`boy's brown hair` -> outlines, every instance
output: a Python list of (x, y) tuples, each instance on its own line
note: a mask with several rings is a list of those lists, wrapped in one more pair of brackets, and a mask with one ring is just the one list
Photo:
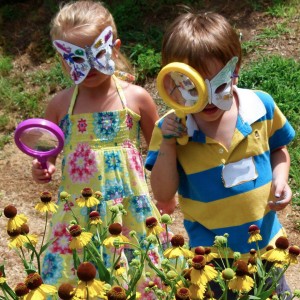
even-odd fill
[(234, 56), (238, 56), (237, 69), (241, 66), (242, 51), (239, 37), (237, 33), (225, 18), (219, 14), (210, 12), (203, 13), (187, 12), (177, 17), (170, 25), (164, 34), (162, 48), (162, 66), (175, 61), (187, 63), (198, 71), (203, 74), (209, 74), (210, 64), (216, 61), (221, 62), (225, 65)]

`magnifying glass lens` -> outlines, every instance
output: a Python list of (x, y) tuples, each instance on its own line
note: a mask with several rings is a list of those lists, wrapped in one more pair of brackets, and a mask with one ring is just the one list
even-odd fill
[(57, 148), (59, 144), (58, 138), (50, 131), (44, 128), (29, 128), (25, 130), (24, 130), (20, 136), (20, 140), (24, 145), (32, 150), (35, 150), (41, 152), (47, 152)]
[(169, 91), (170, 98), (175, 102), (181, 105), (186, 106), (193, 106), (199, 99), (199, 95), (196, 86), (192, 80), (187, 76), (184, 74), (177, 71), (175, 71), (167, 74), (165, 77), (164, 85), (166, 90)]

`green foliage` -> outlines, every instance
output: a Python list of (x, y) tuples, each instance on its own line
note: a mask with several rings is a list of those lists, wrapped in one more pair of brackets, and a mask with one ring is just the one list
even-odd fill
[(289, 18), (296, 14), (297, 13), (296, 6), (298, 0), (287, 1), (283, 0), (273, 0), (273, 5), (269, 7), (268, 6), (267, 13), (270, 15), (276, 17), (284, 17)]
[[(296, 132), (299, 132), (300, 128), (299, 102), (300, 96), (300, 63), (294, 59), (290, 58), (286, 58), (279, 56), (265, 56), (257, 61), (253, 61), (247, 65), (241, 73), (241, 77), (239, 81), (239, 86), (252, 89), (258, 89), (270, 93), (279, 107), (286, 116), (294, 128)], [(291, 158), (291, 167), (292, 189), (296, 191), (300, 185), (300, 171), (298, 167), (298, 163), (300, 159), (300, 154), (298, 149), (300, 148), (300, 138), (297, 134), (296, 137), (289, 147)], [(296, 203), (300, 203), (300, 195), (296, 195), (294, 202)]]
[(4, 23), (12, 20), (22, 18), (23, 14), (22, 10), (18, 9), (16, 6), (7, 4), (0, 8), (0, 13), (2, 17), (2, 19), (1, 21), (5, 22)]
[(134, 67), (135, 66), (137, 76), (137, 81), (142, 82), (144, 82), (147, 77), (147, 76), (152, 77), (154, 77), (158, 72), (161, 66), (160, 61), (161, 63), (161, 57), (160, 53), (156, 53), (154, 49), (150, 49), (144, 48), (144, 46), (140, 44), (136, 44), (132, 49), (132, 53), (130, 57), (130, 58), (133, 62)]
[(6, 57), (0, 55), (0, 76), (5, 76), (9, 74), (9, 73), (13, 68), (12, 60), (11, 58), (6, 56)]

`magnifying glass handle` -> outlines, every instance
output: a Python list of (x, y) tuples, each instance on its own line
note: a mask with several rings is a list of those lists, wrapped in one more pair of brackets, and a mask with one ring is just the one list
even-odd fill
[[(181, 123), (185, 128), (186, 124), (186, 114), (180, 110), (176, 109), (178, 110), (175, 110), (175, 113), (177, 117), (181, 119)], [(181, 145), (185, 145), (189, 142), (188, 141), (189, 138), (187, 134), (181, 137), (177, 138), (177, 142)]]
[(48, 169), (47, 161), (47, 157), (46, 159), (44, 158), (40, 158), (42, 157), (38, 158), (39, 163), (40, 162), (42, 170), (43, 169)]
[[(181, 145), (185, 145), (189, 142), (188, 141), (189, 138), (187, 134), (181, 137), (177, 138), (177, 142)], [(187, 118), (183, 117), (181, 119), (181, 125), (182, 123), (185, 127), (186, 125), (186, 119)]]

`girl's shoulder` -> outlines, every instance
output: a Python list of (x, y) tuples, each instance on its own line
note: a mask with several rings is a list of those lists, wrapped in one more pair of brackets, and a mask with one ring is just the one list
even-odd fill
[(46, 117), (56, 121), (55, 122), (57, 123), (67, 114), (69, 106), (71, 102), (72, 96), (74, 91), (74, 87), (70, 87), (72, 88), (65, 89), (57, 93), (49, 102), (46, 111)]

